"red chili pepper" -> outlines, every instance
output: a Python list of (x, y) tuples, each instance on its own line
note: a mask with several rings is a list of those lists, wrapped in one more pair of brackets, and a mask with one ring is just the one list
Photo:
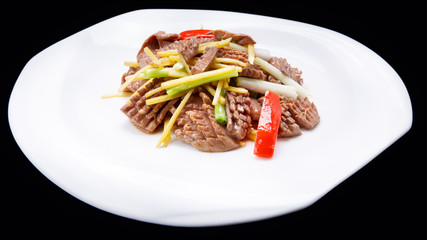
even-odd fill
[(212, 38), (215, 36), (211, 34), (206, 34), (212, 30), (202, 29), (197, 29), (195, 30), (190, 30), (184, 31), (179, 34), (181, 40), (187, 40), (194, 36), (195, 36), (198, 38)]
[(273, 155), (278, 133), (282, 110), (280, 103), (280, 96), (270, 91), (266, 91), (258, 125), (256, 139), (255, 141), (254, 154), (260, 157), (271, 158)]

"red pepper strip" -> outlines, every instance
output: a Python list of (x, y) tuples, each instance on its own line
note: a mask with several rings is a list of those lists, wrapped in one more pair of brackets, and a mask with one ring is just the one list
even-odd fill
[(190, 30), (184, 31), (179, 34), (181, 40), (187, 40), (194, 36), (195, 36), (198, 38), (212, 38), (215, 36), (211, 34), (206, 34), (212, 30), (202, 29), (197, 29), (195, 30)]
[(280, 97), (276, 94), (270, 91), (266, 91), (258, 125), (256, 139), (255, 141), (254, 154), (260, 157), (271, 158), (273, 155), (276, 141), (278, 133), (282, 110), (280, 103)]

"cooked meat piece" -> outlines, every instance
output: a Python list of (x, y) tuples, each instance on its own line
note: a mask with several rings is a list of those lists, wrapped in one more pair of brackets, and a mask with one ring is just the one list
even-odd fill
[(216, 47), (207, 47), (203, 54), (202, 55), (196, 62), (195, 64), (191, 69), (192, 74), (195, 74), (203, 72), (211, 66), (214, 61), (216, 55), (218, 51), (218, 48)]
[(183, 40), (178, 42), (181, 43), (177, 45), (177, 48), (180, 55), (184, 58), (187, 63), (189, 63), (192, 58), (198, 54), (199, 42), (198, 44), (197, 38), (193, 37), (188, 40)]
[(307, 129), (311, 129), (315, 127), (318, 123), (320, 121), (320, 117), (317, 110), (316, 106), (306, 97), (307, 98), (294, 100), (290, 99), (287, 99), (286, 107), (287, 106), (289, 107), (289, 111), (294, 119), (295, 119), (296, 123), (303, 128)]
[[(145, 105), (145, 93), (154, 88), (160, 85), (160, 79), (156, 79), (153, 81), (145, 85), (140, 87), (130, 98), (128, 102), (120, 110), (127, 115), (132, 123), (138, 128), (142, 131), (146, 133), (153, 133), (160, 123), (161, 123), (168, 112), (174, 105), (179, 99), (174, 99), (167, 102), (163, 102), (151, 105)], [(153, 95), (156, 96), (164, 94), (164, 91)]]
[(195, 95), (191, 97), (178, 117), (174, 127), (176, 137), (190, 144), (197, 149), (204, 152), (222, 152), (231, 150), (239, 147), (239, 142), (235, 139), (229, 136), (224, 126), (220, 125), (214, 118), (214, 112), (210, 98), (205, 92), (199, 92), (199, 96)]
[(152, 51), (155, 52), (157, 49), (166, 47), (175, 41), (179, 39), (179, 35), (175, 33), (171, 34), (168, 34), (163, 31), (158, 31), (160, 32), (155, 33), (145, 40), (139, 51), (137, 55), (137, 60), (141, 68), (151, 63), (151, 60), (148, 56), (144, 51), (144, 48), (147, 47)]
[(226, 97), (226, 104), (227, 124), (226, 128), (229, 134), (238, 140), (244, 139), (249, 132), (251, 125), (252, 120), (250, 115), (251, 111), (251, 101), (248, 94), (245, 94), (233, 92), (227, 92)]
[(218, 50), (217, 57), (220, 58), (230, 58), (239, 60), (243, 62), (248, 62), (248, 55), (246, 52), (235, 49), (233, 49), (229, 47), (223, 47)]
[(245, 67), (243, 68), (241, 73), (239, 73), (239, 76), (243, 76), (252, 78), (257, 79), (264, 80), (266, 79), (266, 75), (265, 74), (261, 68), (261, 66), (257, 64), (251, 64), (247, 67)]
[(291, 137), (298, 136), (302, 134), (300, 128), (292, 117), (290, 112), (289, 111), (289, 106), (286, 105), (287, 101), (282, 99), (280, 102), (282, 109), (281, 119), (279, 127), (278, 137)]
[(170, 44), (178, 40), (179, 38), (179, 34), (175, 33), (165, 33), (164, 31), (160, 31), (155, 34), (155, 35), (157, 39), (159, 47), (153, 49), (162, 48), (164, 48)]
[(249, 36), (249, 35), (237, 33), (233, 33), (223, 30), (215, 30), (211, 32), (215, 37), (217, 40), (221, 40), (226, 39), (230, 37), (232, 37), (232, 42), (242, 45), (253, 44), (257, 43)]
[[(172, 34), (165, 33), (163, 30), (151, 35), (151, 36), (145, 40), (137, 55), (137, 61), (140, 67), (138, 68), (129, 67), (128, 71), (122, 75), (121, 84), (125, 83), (125, 77), (133, 74), (141, 68), (151, 63), (152, 61), (145, 52), (143, 48), (148, 47), (155, 55), (158, 51), (162, 51), (174, 49), (180, 49), (183, 55), (186, 60), (190, 59), (197, 53), (198, 49), (198, 44), (208, 42), (214, 41), (213, 38), (197, 38), (191, 41), (187, 40), (179, 40), (179, 35), (174, 33)], [(135, 81), (125, 88), (124, 91), (129, 91), (133, 92), (145, 83), (145, 81)], [(188, 45), (194, 45), (192, 48), (188, 47)], [(194, 46), (197, 45), (197, 47)]]
[[(140, 67), (138, 68), (129, 67), (128, 71), (122, 75), (121, 84), (125, 83), (125, 77), (133, 74), (141, 68), (151, 63), (151, 59), (148, 56), (144, 51), (144, 48), (147, 47), (153, 52), (157, 49), (165, 47), (178, 39), (179, 35), (175, 33), (171, 34), (168, 34), (163, 31), (160, 31), (154, 34), (153, 34), (145, 40), (137, 54), (137, 61)], [(123, 90), (128, 91), (134, 92), (146, 81), (137, 81), (132, 83)]]
[(288, 76), (297, 82), (301, 85), (303, 84), (303, 80), (301, 76), (302, 75), (302, 71), (297, 68), (292, 68), (285, 58), (275, 57), (271, 57), (269, 61), (270, 64), (277, 68), (284, 74)]
[(121, 84), (125, 83), (126, 79), (125, 78), (126, 76), (133, 75), (137, 70), (137, 68), (131, 67), (129, 67), (128, 71), (122, 75), (121, 82)]
[(259, 101), (253, 98), (250, 98), (250, 115), (252, 120), (254, 121), (258, 121), (259, 119), (262, 107), (262, 105), (258, 102)]
[(128, 91), (134, 92), (138, 90), (147, 80), (137, 80), (139, 81), (134, 81), (129, 84), (126, 88)]
[[(146, 80), (137, 80), (139, 81), (134, 81), (129, 84), (124, 90), (125, 91), (127, 91), (134, 92), (146, 82)], [(125, 83), (126, 79), (125, 79), (127, 76), (135, 74), (137, 70), (137, 68), (130, 67), (128, 71), (122, 75), (121, 84)]]
[(160, 48), (164, 48), (166, 46), (179, 39), (179, 35), (175, 33), (169, 34), (168, 34), (163, 31), (159, 31), (154, 34), (153, 34), (145, 40), (140, 49), (137, 55), (139, 55), (144, 51), (142, 50), (146, 47), (153, 51)]

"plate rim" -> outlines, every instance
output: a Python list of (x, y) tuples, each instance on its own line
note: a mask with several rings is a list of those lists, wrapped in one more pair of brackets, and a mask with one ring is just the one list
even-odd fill
[[(114, 18), (118, 18), (124, 15), (133, 14), (149, 11), (155, 11), (160, 12), (165, 11), (180, 12), (184, 11), (199, 12), (209, 11), (210, 12), (223, 12), (231, 14), (240, 14), (265, 18), (269, 18), (275, 20), (283, 20), (303, 25), (308, 25), (311, 27), (319, 28), (336, 33), (359, 44), (373, 53), (387, 64), (395, 73), (399, 78), (403, 86), (409, 101), (410, 122), (406, 124), (405, 130), (396, 139), (392, 140), (388, 146), (380, 151), (378, 154), (385, 150), (389, 146), (408, 132), (412, 126), (413, 119), (412, 112), (412, 106), (409, 94), (403, 81), (389, 64), (377, 54), (366, 46), (351, 38), (333, 30), (310, 24), (301, 22), (268, 16), (246, 13), (217, 10), (205, 10), (183, 9), (143, 9), (139, 10), (136, 10), (125, 13), (109, 18), (73, 34), (53, 44), (32, 57), (23, 68), (14, 85), (9, 99), (8, 112), (9, 125), (16, 142), (26, 157), (39, 171), (51, 181), (71, 195), (76, 197), (75, 193), (71, 193), (65, 188), (57, 184), (57, 182), (51, 179), (50, 175), (40, 169), (44, 169), (44, 167), (40, 165), (40, 162), (34, 162), (33, 157), (29, 158), (31, 154), (25, 145), (24, 147), (23, 144), (22, 135), (17, 137), (21, 133), (17, 133), (16, 121), (12, 121), (16, 117), (13, 112), (17, 100), (15, 100), (17, 91), (22, 83), (19, 83), (22, 75), (25, 70), (32, 62), (36, 61), (39, 56), (54, 46), (58, 46), (62, 43), (74, 36), (80, 33), (110, 20)], [(324, 194), (315, 199), (311, 199), (299, 206), (297, 210), (308, 206), (315, 202), (320, 198), (324, 196)], [(168, 223), (163, 220), (155, 223), (178, 226), (174, 221)], [(125, 217), (129, 217), (125, 214), (122, 214), (112, 211), (107, 210), (108, 212)], [(279, 213), (265, 217), (266, 218), (281, 215), (289, 213), (285, 211), (285, 213)], [(97, 208), (102, 209), (94, 204), (91, 204), (90, 200), (82, 200), (83, 201)], [(133, 218), (143, 221), (147, 221), (147, 219), (142, 219), (135, 216)], [(231, 224), (236, 222), (232, 221), (231, 223), (228, 222), (224, 224)], [(375, 156), (370, 160), (365, 163), (366, 164), (375, 158)], [(217, 222), (213, 225), (222, 225)], [(328, 190), (325, 194), (335, 187), (335, 186)], [(82, 196), (76, 198), (81, 200)], [(338, 184), (346, 179), (345, 177), (342, 181), (337, 183)], [(148, 222), (153, 222), (150, 218)], [(355, 172), (359, 170), (360, 169), (355, 169)], [(188, 226), (196, 226), (191, 224)], [(352, 176), (350, 175), (346, 177)]]

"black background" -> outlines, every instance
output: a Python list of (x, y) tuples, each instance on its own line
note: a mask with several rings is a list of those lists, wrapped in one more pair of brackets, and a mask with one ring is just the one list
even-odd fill
[[(181, 237), (188, 236), (207, 237), (246, 237), (250, 236), (283, 238), (291, 236), (331, 236), (336, 235), (343, 238), (351, 236), (405, 236), (418, 234), (425, 235), (421, 230), (426, 213), (421, 199), (426, 189), (420, 166), (425, 160), (424, 149), (425, 100), (421, 94), (426, 92), (425, 55), (426, 38), (421, 5), (414, 2), (385, 1), (375, 2), (286, 1), (278, 2), (267, 0), (257, 2), (217, 1), (210, 0), (202, 4), (191, 4), (182, 0), (160, 4), (138, 1), (93, 1), (85, 3), (56, 1), (47, 3), (14, 1), (2, 7), (1, 24), (2, 39), (1, 62), (1, 101), (2, 137), (6, 138), (1, 147), (1, 190), (2, 208), (1, 219), (5, 221), (0, 225), (3, 234), (10, 233), (17, 235), (30, 234), (34, 236), (66, 236), (73, 234), (80, 236), (134, 236), (138, 237), (159, 236)], [(276, 218), (238, 225), (204, 228), (185, 228), (171, 227), (141, 222), (117, 216), (92, 207), (65, 192), (41, 174), (22, 153), (13, 138), (7, 120), (7, 105), (12, 88), (22, 69), (33, 56), (56, 42), (92, 25), (116, 15), (144, 8), (182, 8), (226, 10), (264, 15), (294, 20), (324, 27), (340, 32), (360, 42), (384, 58), (396, 71), (405, 83), (412, 101), (414, 121), (411, 130), (367, 165), (308, 208)]]

